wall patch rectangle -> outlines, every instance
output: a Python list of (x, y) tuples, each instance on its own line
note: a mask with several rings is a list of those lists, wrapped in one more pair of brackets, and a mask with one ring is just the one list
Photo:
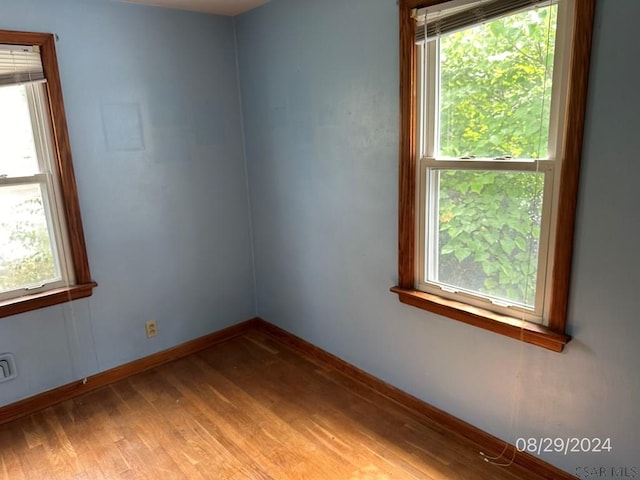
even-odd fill
[(107, 150), (108, 151), (138, 151), (145, 150), (142, 121), (139, 103), (112, 103), (102, 105), (102, 118)]

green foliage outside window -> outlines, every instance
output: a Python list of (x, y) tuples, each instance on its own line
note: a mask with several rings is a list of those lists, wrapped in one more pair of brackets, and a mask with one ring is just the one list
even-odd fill
[[(543, 158), (547, 155), (557, 7), (553, 6), (517, 14), (477, 27), (442, 37), (440, 57), (441, 78), (440, 91), (440, 157), (508, 158)], [(534, 302), (540, 234), (543, 182), (543, 174), (531, 173), (442, 170), (440, 174), (438, 280), (470, 290), (532, 306)]]
[(468, 171), (448, 170), (441, 173), (440, 182), (440, 196), (439, 237), (440, 251), (439, 278), (441, 282), (462, 287), (469, 290), (533, 306), (539, 245), (543, 179), (542, 174), (507, 172)]
[[(57, 277), (55, 260), (52, 252), (49, 234), (44, 217), (44, 210), (41, 198), (35, 198), (19, 204), (15, 213), (20, 217), (19, 221), (9, 224), (5, 222), (0, 223), (0, 228), (9, 232), (8, 239), (0, 253), (0, 291), (12, 290), (18, 287), (32, 286)], [(10, 254), (16, 250), (20, 251), (20, 255)]]

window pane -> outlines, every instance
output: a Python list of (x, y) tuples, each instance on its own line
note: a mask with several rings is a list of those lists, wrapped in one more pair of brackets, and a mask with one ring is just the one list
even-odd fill
[(43, 204), (43, 197), (39, 184), (5, 186), (0, 189), (0, 293), (22, 287), (38, 285), (55, 281), (61, 278), (59, 265), (53, 248)]
[(438, 170), (431, 172), (434, 176), (433, 221), (436, 227), (428, 243), (430, 263), (426, 280), (451, 286), (457, 289), (507, 301), (507, 303), (534, 307), (541, 225), (544, 174), (529, 172)]
[(456, 158), (467, 156), (490, 158), (510, 156), (514, 158), (545, 158), (548, 154), (550, 108), (557, 15), (556, 5), (523, 12), (444, 36), (440, 40), (440, 75), (439, 156)]
[(23, 86), (16, 86), (0, 87), (0, 175), (14, 176), (28, 176), (39, 172), (34, 138), (27, 98), (27, 88)]

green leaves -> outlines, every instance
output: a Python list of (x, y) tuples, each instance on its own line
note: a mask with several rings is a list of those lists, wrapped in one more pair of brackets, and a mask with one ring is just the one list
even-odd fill
[[(557, 15), (557, 6), (550, 6), (520, 13), (442, 37), (440, 41), (439, 138), (440, 156), (457, 158), (467, 156), (492, 158), (510, 155), (514, 158), (537, 158), (546, 154), (548, 147), (550, 108)], [(438, 253), (438, 280), (468, 290), (532, 306), (535, 297), (544, 175), (532, 172), (438, 170), (440, 181), (437, 243)]]
[(506, 237), (502, 237), (504, 238), (501, 238), (499, 243), (502, 248), (502, 251), (508, 255), (511, 255), (515, 247), (515, 242), (512, 238)]
[(557, 5), (521, 13), (442, 37), (440, 41), (440, 147), (442, 156), (459, 157), (465, 155), (492, 158), (509, 154), (516, 158), (536, 158), (547, 151), (557, 11)]
[(454, 254), (459, 263), (460, 262), (461, 262), (471, 255), (471, 250), (463, 247), (461, 247), (454, 250)]
[(438, 240), (439, 246), (438, 281), (477, 292), (521, 303), (532, 304), (535, 292), (542, 198), (544, 175), (532, 172), (462, 171), (455, 170), (440, 170), (439, 203), (440, 207)]
[(0, 256), (0, 291), (9, 290), (24, 286), (40, 283), (44, 279), (56, 278), (56, 267), (48, 231), (44, 218), (44, 210), (41, 198), (34, 198), (21, 203), (16, 209), (16, 213), (21, 220), (9, 223), (2, 222), (0, 226), (8, 235), (8, 242), (4, 244)]

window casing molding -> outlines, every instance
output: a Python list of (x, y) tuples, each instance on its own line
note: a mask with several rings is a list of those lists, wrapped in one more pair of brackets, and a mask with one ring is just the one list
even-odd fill
[(30, 45), (39, 47), (46, 81), (45, 87), (48, 112), (50, 117), (50, 130), (53, 173), (58, 183), (57, 196), (63, 219), (61, 223), (63, 241), (66, 243), (66, 251), (69, 257), (68, 266), (70, 270), (66, 285), (56, 285), (49, 289), (0, 301), (0, 318), (89, 296), (97, 285), (91, 278), (81, 218), (67, 126), (55, 46), (55, 37), (51, 34), (0, 30), (0, 44), (11, 45)]
[(566, 322), (575, 216), (582, 142), (594, 12), (595, 0), (576, 0), (573, 15), (573, 40), (566, 58), (569, 62), (569, 82), (565, 104), (565, 121), (562, 145), (557, 150), (562, 159), (556, 183), (558, 203), (552, 220), (555, 231), (555, 246), (550, 250), (552, 270), (546, 275), (552, 286), (548, 294), (544, 326), (519, 318), (490, 311), (480, 307), (418, 290), (417, 262), (418, 250), (418, 199), (419, 187), (417, 146), (419, 141), (417, 119), (418, 105), (418, 48), (415, 42), (416, 28), (412, 15), (412, 9), (446, 3), (441, 0), (400, 0), (400, 109), (399, 228), (398, 285), (390, 289), (398, 295), (401, 302), (555, 351), (561, 351), (570, 338), (566, 333)]

